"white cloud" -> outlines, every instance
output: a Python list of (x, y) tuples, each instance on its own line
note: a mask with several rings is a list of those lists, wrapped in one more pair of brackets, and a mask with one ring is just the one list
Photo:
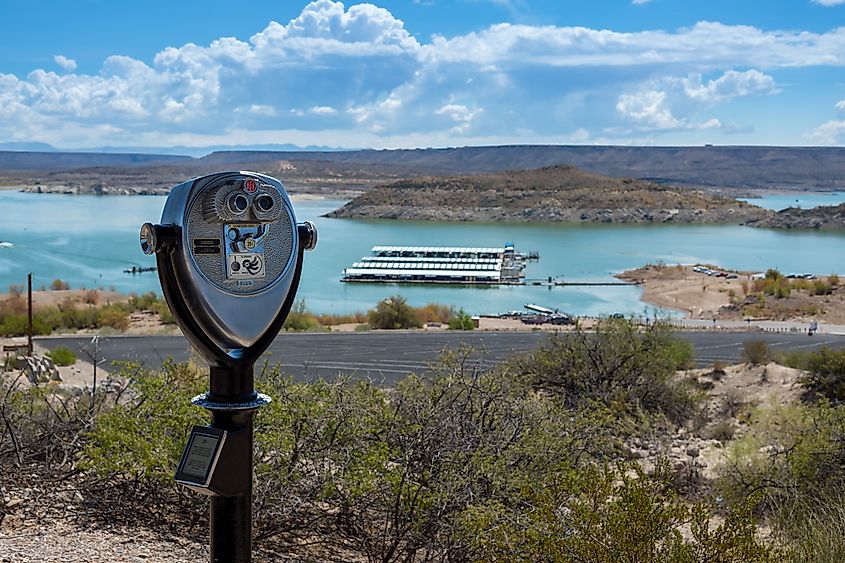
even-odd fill
[(813, 3), (824, 6), (828, 7), (840, 5), (845, 4), (845, 0), (811, 0)]
[(634, 5), (643, 5), (648, 3), (652, 1), (653, 0), (631, 0), (631, 4)]
[(450, 103), (439, 108), (434, 113), (439, 116), (446, 116), (457, 124), (450, 130), (454, 133), (461, 134), (467, 133), (474, 119), (478, 117), (483, 111), (483, 109), (471, 109), (465, 105)]
[(836, 109), (841, 111), (845, 111), (845, 100), (841, 100), (843, 101), (839, 101), (835, 106)]
[(329, 116), (337, 114), (337, 110), (329, 106), (315, 106), (308, 109), (309, 113), (316, 115)]
[(668, 77), (648, 82), (636, 93), (620, 95), (616, 107), (617, 111), (627, 119), (658, 129), (722, 129), (722, 124), (718, 119), (712, 118), (702, 123), (696, 123), (692, 118), (702, 110), (738, 97), (754, 95), (770, 94), (777, 91), (772, 77), (757, 70), (752, 69), (744, 72), (729, 70), (723, 73), (720, 77), (704, 82), (700, 73), (684, 78)]
[(845, 121), (832, 120), (825, 123), (816, 128), (805, 136), (810, 142), (822, 145), (835, 145), (845, 143)]
[(666, 92), (650, 90), (634, 94), (623, 94), (619, 99), (616, 108), (620, 113), (634, 120), (656, 128), (667, 129), (681, 127), (681, 122), (673, 116), (670, 110), (666, 105)]
[(733, 98), (757, 94), (767, 94), (775, 92), (775, 83), (772, 77), (757, 70), (752, 69), (744, 72), (729, 70), (716, 80), (711, 80), (703, 85), (700, 75), (693, 79), (687, 79), (684, 83), (686, 94), (691, 98), (706, 103), (713, 103), (729, 100)]
[(68, 58), (63, 55), (55, 55), (53, 58), (55, 63), (64, 70), (69, 72), (73, 72), (77, 68), (77, 64), (75, 60)]
[[(391, 143), (524, 142), (644, 140), (668, 130), (724, 129), (718, 110), (737, 97), (777, 93), (775, 77), (780, 69), (813, 66), (845, 66), (845, 27), (824, 33), (773, 31), (708, 22), (673, 31), (620, 32), (587, 28), (501, 24), (472, 33), (420, 43), (391, 12), (370, 4), (345, 5), (328, 0), (319, 0), (306, 5), (300, 14), (286, 24), (272, 22), (246, 40), (226, 36), (206, 45), (189, 44), (164, 48), (149, 62), (118, 55), (107, 58), (98, 73), (80, 75), (37, 69), (23, 77), (0, 74), (0, 140), (25, 137), (69, 148), (110, 144), (178, 144), (177, 138), (212, 144), (234, 142), (233, 131), (251, 131), (250, 139), (259, 139), (264, 132), (311, 138), (303, 144), (344, 145), (325, 136), (327, 131), (358, 146), (387, 146)], [(71, 59), (56, 55), (55, 63), (69, 71)]]

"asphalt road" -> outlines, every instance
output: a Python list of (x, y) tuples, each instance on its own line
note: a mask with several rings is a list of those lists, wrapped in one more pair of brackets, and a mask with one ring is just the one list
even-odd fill
[[(532, 350), (549, 335), (537, 332), (363, 332), (341, 333), (286, 333), (279, 336), (269, 348), (267, 357), (272, 365), (281, 364), (283, 371), (299, 379), (330, 378), (342, 373), (388, 385), (412, 373), (423, 373), (444, 349), (457, 349), (465, 344), (475, 350), (473, 356), (484, 366), (493, 365), (518, 353)], [(743, 342), (747, 340), (765, 340), (771, 349), (784, 351), (817, 349), (823, 346), (845, 349), (845, 335), (756, 333), (699, 331), (676, 333), (693, 344), (698, 365), (702, 367), (713, 365), (714, 361), (737, 362), (741, 360)], [(115, 336), (101, 338), (101, 352), (109, 364), (116, 360), (136, 361), (151, 367), (157, 367), (170, 356), (177, 361), (185, 361), (193, 354), (189, 344), (183, 336)], [(49, 349), (66, 346), (77, 351), (91, 341), (89, 336), (36, 337), (36, 343)]]

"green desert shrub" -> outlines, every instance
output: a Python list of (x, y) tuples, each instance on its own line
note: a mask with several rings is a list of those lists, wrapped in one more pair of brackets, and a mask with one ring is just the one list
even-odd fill
[(320, 324), (316, 317), (308, 311), (304, 299), (300, 299), (294, 303), (284, 323), (283, 328), (288, 331), (302, 332), (312, 330), (320, 326)]
[(790, 548), (789, 559), (798, 562), (834, 562), (845, 561), (845, 496), (841, 493), (831, 493), (833, 494), (820, 500), (811, 498), (799, 499), (780, 507), (779, 513), (774, 518), (778, 539)]
[(157, 483), (170, 483), (173, 469), (178, 461), (188, 431), (193, 424), (205, 424), (205, 413), (191, 404), (191, 398), (202, 391), (207, 383), (207, 373), (188, 364), (178, 364), (167, 362), (158, 370), (149, 370), (130, 364), (123, 365), (119, 374), (132, 378), (132, 399), (98, 416), (83, 457), (83, 466), (103, 475), (123, 474), (132, 479), (142, 479)]
[(840, 532), (845, 529), (845, 509), (841, 492), (845, 481), (845, 446), (840, 438), (845, 434), (845, 408), (822, 402), (815, 405), (769, 406), (755, 410), (743, 437), (730, 443), (715, 488), (730, 501), (741, 501), (753, 493), (760, 498), (761, 513), (767, 515), (778, 540), (793, 551), (792, 558), (797, 561), (839, 561), (841, 557), (832, 555), (845, 553), (845, 537)]
[(554, 335), (543, 345), (530, 354), (513, 360), (509, 364), (514, 371), (531, 382), (532, 386), (550, 391), (569, 408), (580, 408), (593, 403), (601, 404), (619, 413), (632, 414), (647, 413), (664, 415), (677, 422), (687, 419), (697, 410), (697, 400), (690, 387), (676, 379), (676, 371), (692, 366), (693, 349), (689, 343), (675, 337), (669, 328), (659, 323), (642, 332), (630, 321), (623, 319), (608, 319), (598, 324), (593, 335), (578, 328), (570, 333)]
[(833, 292), (833, 288), (830, 284), (825, 282), (821, 280), (815, 280), (812, 285), (812, 291), (813, 295), (828, 295)]
[(778, 270), (770, 269), (766, 273), (764, 279), (754, 280), (752, 287), (754, 292), (759, 292), (779, 298), (787, 298), (790, 294), (792, 285), (789, 279), (784, 276)]
[(417, 315), (414, 309), (409, 305), (404, 297), (397, 295), (386, 298), (378, 303), (376, 307), (368, 312), (368, 323), (372, 328), (379, 329), (397, 329), (418, 328), (422, 326), (422, 322)]
[(61, 311), (61, 328), (76, 330), (92, 328), (97, 328), (99, 325), (99, 310), (93, 307), (72, 307)]
[(731, 509), (720, 526), (713, 527), (711, 509), (704, 502), (691, 505), (674, 492), (668, 465), (659, 466), (652, 475), (646, 475), (637, 465), (574, 470), (564, 467), (538, 477), (517, 490), (511, 504), (492, 504), (475, 507), (465, 512), (464, 521), (467, 540), (476, 549), (476, 560), (494, 562), (574, 561), (613, 562), (619, 561), (658, 562), (741, 561), (746, 562), (779, 561), (779, 551), (758, 541), (750, 503), (742, 503)]
[(743, 342), (743, 358), (745, 362), (754, 365), (759, 365), (767, 363), (770, 358), (770, 353), (767, 342), (760, 340), (749, 340)]
[(159, 299), (151, 305), (151, 310), (155, 312), (159, 315), (160, 321), (164, 324), (175, 324), (176, 322), (175, 318), (172, 313), (169, 307), (164, 299)]
[(130, 323), (128, 311), (123, 307), (119, 305), (108, 305), (99, 309), (97, 315), (97, 325), (100, 327), (110, 327), (119, 331), (123, 331), (129, 328)]
[(146, 310), (152, 310), (154, 306), (159, 300), (155, 292), (151, 291), (140, 295), (131, 294), (128, 301), (128, 306), (131, 311)]
[(461, 308), (455, 315), (453, 318), (448, 321), (448, 328), (451, 330), (475, 330), (475, 324), (471, 316)]
[(77, 362), (77, 355), (70, 349), (64, 346), (59, 346), (47, 352), (46, 354), (57, 366), (70, 366)]
[(845, 349), (836, 350), (824, 347), (818, 351), (792, 356), (790, 361), (807, 372), (801, 379), (800, 383), (805, 390), (804, 399), (813, 400), (824, 399), (837, 403), (845, 402)]

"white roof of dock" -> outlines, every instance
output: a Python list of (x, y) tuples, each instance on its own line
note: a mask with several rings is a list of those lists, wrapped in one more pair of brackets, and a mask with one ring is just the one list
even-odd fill
[(423, 257), (406, 257), (384, 256), (367, 256), (360, 259), (364, 262), (394, 262), (398, 260), (407, 262), (422, 263), (449, 263), (472, 264), (500, 264), (501, 258), (480, 258), (476, 257), (464, 258)]
[(504, 247), (428, 247), (406, 246), (373, 246), (371, 252), (406, 252), (429, 253), (504, 253)]
[(445, 271), (443, 272), (462, 271), (480, 272), (485, 271), (500, 271), (500, 265), (497, 263), (468, 264), (458, 263), (439, 263), (417, 262), (398, 259), (394, 259), (394, 261), (388, 262), (375, 262), (363, 261), (353, 263), (352, 268), (367, 270), (424, 270), (428, 272)]
[(348, 276), (363, 275), (379, 275), (395, 277), (402, 276), (441, 277), (453, 277), (460, 278), (469, 277), (499, 279), (501, 273), (497, 270), (486, 271), (472, 270), (453, 270), (431, 269), (396, 269), (386, 268), (382, 269), (360, 268), (356, 264), (352, 267), (344, 270), (344, 274)]

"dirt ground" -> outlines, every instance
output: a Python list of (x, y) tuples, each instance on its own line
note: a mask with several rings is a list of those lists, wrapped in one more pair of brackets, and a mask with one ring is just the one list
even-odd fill
[[(33, 290), (33, 308), (56, 306), (68, 300), (74, 301), (78, 304), (103, 305), (126, 302), (129, 300), (129, 296), (114, 291), (102, 290), (70, 289), (66, 290)], [(0, 301), (4, 301), (14, 296), (10, 292), (0, 293)], [(20, 286), (22, 299), (26, 300), (26, 290), (25, 286)]]
[[(690, 265), (661, 266), (651, 265), (624, 272), (615, 277), (628, 281), (642, 282), (643, 291), (642, 300), (647, 303), (684, 312), (689, 318), (729, 320), (742, 320), (746, 318), (786, 321), (808, 322), (814, 320), (827, 323), (838, 324), (845, 322), (845, 287), (837, 287), (831, 295), (811, 295), (808, 291), (793, 289), (787, 298), (779, 299), (772, 296), (765, 296), (765, 305), (751, 315), (743, 304), (752, 292), (754, 272), (737, 272), (712, 268), (737, 275), (736, 279), (710, 276), (694, 271)], [(821, 276), (821, 280), (826, 281), (827, 277)]]

